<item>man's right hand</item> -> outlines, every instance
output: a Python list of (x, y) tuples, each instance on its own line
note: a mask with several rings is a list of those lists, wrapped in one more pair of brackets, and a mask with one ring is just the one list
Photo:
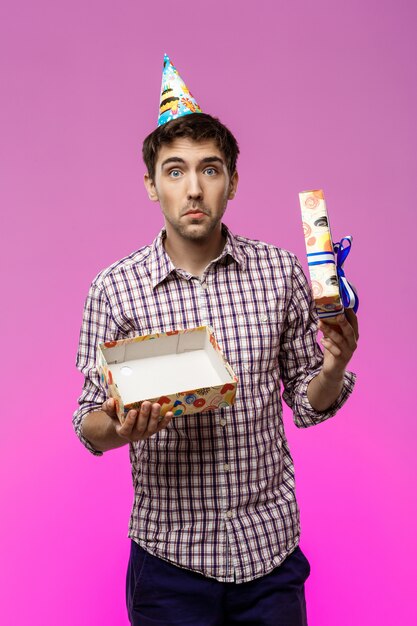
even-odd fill
[(157, 403), (152, 404), (148, 401), (143, 402), (139, 411), (131, 410), (127, 413), (124, 423), (121, 425), (116, 413), (114, 399), (110, 398), (104, 402), (100, 410), (92, 411), (85, 416), (82, 423), (82, 434), (90, 443), (95, 450), (102, 452), (120, 447), (130, 442), (134, 442), (146, 439), (157, 433), (167, 426), (173, 417), (172, 411), (168, 411), (162, 418), (160, 414), (161, 406)]
[(162, 417), (160, 413), (161, 407), (158, 403), (152, 403), (148, 401), (143, 402), (139, 410), (131, 409), (126, 416), (122, 425), (117, 416), (115, 406), (115, 402), (113, 398), (109, 398), (102, 404), (102, 409), (114, 422), (115, 430), (118, 436), (126, 442), (134, 442), (146, 439), (152, 436), (167, 426), (173, 417), (173, 412), (169, 411)]

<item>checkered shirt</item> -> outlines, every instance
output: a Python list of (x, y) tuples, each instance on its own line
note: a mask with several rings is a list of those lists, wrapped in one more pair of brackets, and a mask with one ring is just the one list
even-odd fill
[(344, 403), (353, 389), (355, 375), (347, 371), (341, 394), (328, 411), (318, 412), (311, 407), (306, 394), (308, 384), (319, 372), (324, 357), (316, 341), (317, 319), (308, 284), (298, 260), (292, 253), (265, 243), (235, 235), (223, 224), (226, 243), (222, 253), (207, 266), (200, 278), (173, 265), (162, 244), (166, 233), (162, 230), (151, 246), (145, 246), (98, 274), (92, 284), (86, 301), (77, 357), (77, 366), (86, 379), (73, 420), (76, 433), (82, 442), (93, 454), (100, 455), (82, 435), (82, 419), (90, 411), (99, 410), (106, 396), (96, 368), (96, 347), (101, 342), (210, 324), (218, 342), (238, 378), (236, 405), (195, 415), (175, 417), (165, 429), (144, 441), (130, 444), (130, 456), (135, 497), (129, 525), (129, 536), (149, 552), (178, 566), (195, 571), (224, 582), (246, 582), (266, 574), (281, 563), (299, 543), (299, 513), (295, 496), (294, 469), (283, 426), (280, 381), (283, 385), (283, 399), (292, 410), (295, 424), (302, 428), (317, 424), (333, 416)]

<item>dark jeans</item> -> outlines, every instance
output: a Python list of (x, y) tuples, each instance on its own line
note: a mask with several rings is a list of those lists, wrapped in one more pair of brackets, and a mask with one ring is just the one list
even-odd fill
[(187, 626), (234, 626), (244, 624), (248, 626), (307, 626), (307, 622), (304, 589), (304, 583), (310, 572), (310, 567), (307, 559), (298, 546), (281, 565), (265, 576), (242, 584), (224, 583), (173, 565), (148, 553), (132, 540), (130, 558), (127, 572), (126, 591), (128, 613), (132, 626), (166, 626), (170, 625)]

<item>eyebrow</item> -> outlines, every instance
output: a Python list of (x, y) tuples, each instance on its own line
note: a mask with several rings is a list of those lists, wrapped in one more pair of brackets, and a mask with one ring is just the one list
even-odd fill
[[(199, 164), (203, 164), (217, 162), (223, 165), (224, 165), (224, 160), (217, 156), (209, 156), (204, 158), (199, 161)], [(177, 163), (186, 164), (185, 160), (180, 157), (175, 156), (165, 159), (161, 164), (161, 169), (166, 165), (170, 163)]]

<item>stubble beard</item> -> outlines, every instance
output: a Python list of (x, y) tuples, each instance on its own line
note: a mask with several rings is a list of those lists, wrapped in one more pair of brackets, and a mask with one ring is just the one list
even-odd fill
[[(204, 241), (210, 238), (211, 234), (215, 231), (222, 219), (226, 208), (225, 206), (220, 216), (216, 219), (211, 218), (209, 210), (205, 207), (201, 207), (201, 210), (207, 217), (203, 218), (205, 223), (202, 223), (201, 219), (197, 219), (188, 218), (190, 223), (186, 224), (180, 220), (183, 218), (176, 220), (172, 220), (169, 216), (165, 215), (165, 219), (174, 231), (183, 239), (194, 242), (199, 241)], [(200, 206), (194, 205), (185, 210), (196, 209), (200, 208)], [(193, 225), (199, 226), (194, 230)]]

